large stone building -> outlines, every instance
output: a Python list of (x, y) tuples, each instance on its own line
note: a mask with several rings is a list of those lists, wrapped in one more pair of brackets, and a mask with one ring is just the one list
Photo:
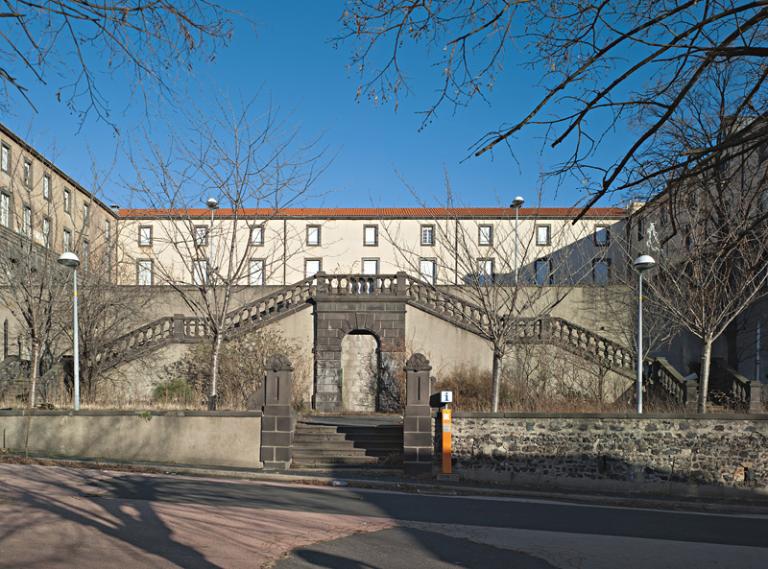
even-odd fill
[[(574, 358), (582, 363), (567, 364), (584, 375), (599, 377), (600, 390), (608, 373), (612, 400), (631, 389), (631, 308), (622, 285), (629, 265), (625, 244), (627, 209), (595, 207), (574, 223), (574, 208), (391, 208), (187, 209), (128, 209), (105, 205), (19, 137), (0, 124), (0, 233), (7, 242), (22, 235), (55, 254), (69, 250), (79, 253), (85, 271), (94, 255), (108, 262), (98, 265), (126, 295), (139, 295), (146, 299), (124, 322), (124, 335), (99, 359), (112, 362), (104, 372), (126, 378), (127, 399), (146, 397), (171, 363), (181, 360), (205, 328), (200, 315), (177, 291), (188, 290), (204, 295), (224, 282), (232, 291), (231, 311), (226, 322), (236, 334), (267, 327), (277, 328), (298, 347), (294, 358), (306, 362), (305, 387), (300, 399), (320, 410), (371, 410), (384, 407), (381, 386), (400, 371), (406, 353), (427, 353), (436, 375), (472, 368), (490, 370), (491, 352), (487, 335), (478, 332), (483, 320), (479, 289), (535, 289), (535, 301), (508, 313), (530, 321), (527, 344), (546, 344), (560, 365), (547, 373), (563, 375), (563, 362)], [(24, 357), (24, 329), (2, 305), (4, 359)]]

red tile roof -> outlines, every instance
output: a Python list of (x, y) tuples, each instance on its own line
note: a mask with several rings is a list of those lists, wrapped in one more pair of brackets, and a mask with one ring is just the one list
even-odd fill
[[(238, 212), (239, 217), (263, 218), (343, 218), (364, 219), (397, 218), (429, 219), (436, 218), (499, 218), (514, 217), (515, 211), (511, 208), (412, 208), (289, 208), (276, 210), (268, 208), (245, 208)], [(132, 219), (196, 217), (204, 218), (210, 216), (210, 210), (206, 208), (176, 209), (126, 209), (119, 210), (120, 217)], [(581, 208), (520, 208), (520, 217), (559, 218), (573, 218), (581, 212)], [(592, 208), (586, 213), (585, 218), (623, 218), (627, 212), (622, 208)], [(233, 217), (233, 209), (222, 208), (216, 211), (217, 217)]]

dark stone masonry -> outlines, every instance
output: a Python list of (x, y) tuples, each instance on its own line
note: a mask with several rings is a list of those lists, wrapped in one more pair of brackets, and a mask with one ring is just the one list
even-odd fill
[(457, 461), (457, 469), (463, 477), (520, 484), (575, 486), (610, 489), (630, 488), (660, 490), (660, 484), (676, 491), (690, 489), (693, 494), (700, 487), (740, 488), (768, 494), (768, 416), (715, 416), (674, 418), (648, 415), (641, 418), (621, 416), (549, 416), (514, 414), (456, 413), (454, 421), (454, 455)]

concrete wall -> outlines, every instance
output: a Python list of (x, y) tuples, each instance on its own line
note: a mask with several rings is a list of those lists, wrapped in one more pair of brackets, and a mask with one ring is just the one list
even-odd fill
[(27, 423), (30, 429), (29, 440), (29, 452), (48, 456), (96, 459), (123, 462), (137, 461), (205, 466), (220, 466), (250, 468), (260, 468), (261, 413), (225, 413), (183, 412), (145, 413), (108, 411), (54, 412), (39, 411), (26, 416), (20, 411), (0, 411), (0, 431), (4, 448), (16, 451), (23, 450)]
[(588, 415), (490, 414), (455, 413), (453, 446), (459, 474), (467, 478), (537, 486), (584, 487), (594, 490), (621, 490), (701, 494), (716, 494), (738, 489), (768, 493), (768, 448), (764, 445), (768, 434), (768, 415), (744, 417), (740, 416), (670, 417), (647, 415), (640, 418), (633, 416)]

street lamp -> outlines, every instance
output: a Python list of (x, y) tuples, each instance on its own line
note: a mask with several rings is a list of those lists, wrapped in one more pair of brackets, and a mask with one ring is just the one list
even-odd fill
[(519, 284), (518, 283), (519, 260), (518, 258), (519, 238), (518, 234), (519, 218), (519, 211), (524, 203), (524, 198), (520, 196), (516, 196), (510, 205), (511, 208), (515, 209), (515, 253), (514, 251), (515, 259), (515, 285)]
[(654, 259), (649, 255), (641, 255), (634, 260), (633, 265), (639, 276), (638, 293), (638, 318), (637, 341), (637, 369), (636, 390), (637, 410), (638, 414), (642, 414), (643, 410), (642, 379), (643, 373), (643, 273), (655, 267), (656, 263)]
[[(208, 197), (206, 204), (211, 213), (209, 236), (208, 254), (210, 266), (206, 267), (206, 275), (204, 275), (207, 284), (207, 279), (209, 278), (209, 274), (213, 274), (215, 270), (214, 265), (215, 261), (213, 233), (214, 229), (214, 218), (216, 210), (220, 207), (217, 199), (213, 197)], [(212, 375), (211, 390), (209, 402), (209, 410), (216, 410), (217, 404), (217, 391), (216, 378), (217, 374), (215, 370)]]
[(77, 255), (71, 252), (63, 252), (56, 261), (61, 265), (73, 270), (73, 360), (74, 364), (73, 368), (74, 384), (74, 410), (79, 412), (80, 406), (80, 382), (79, 349), (78, 303), (77, 286), (77, 269), (80, 264), (80, 261)]

